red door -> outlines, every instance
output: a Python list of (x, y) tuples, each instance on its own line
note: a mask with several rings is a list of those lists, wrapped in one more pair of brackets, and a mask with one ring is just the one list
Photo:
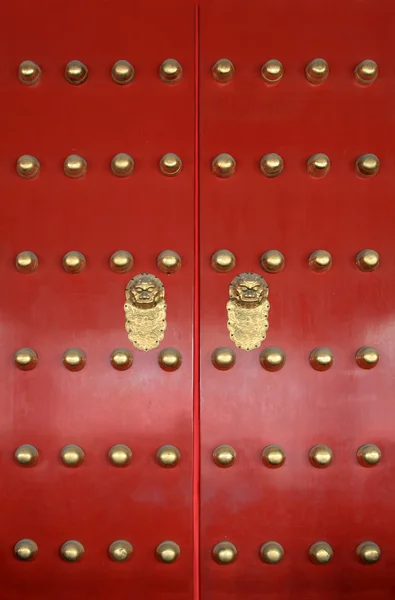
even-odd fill
[(319, 7), (310, 0), (299, 3), (183, 2), (164, 4), (86, 2), (79, 6), (23, 2), (3, 8), (2, 50), (1, 239), (1, 470), (0, 555), (3, 567), (0, 598), (109, 598), (113, 596), (156, 599), (253, 600), (392, 598), (393, 443), (392, 308), (394, 303), (393, 196), (395, 72), (392, 63), (394, 14), (390, 2), (374, 7), (365, 0)]
[[(1, 220), (2, 325), (1, 348), (1, 529), (2, 598), (103, 598), (132, 596), (136, 598), (191, 598), (193, 589), (192, 480), (192, 356), (194, 189), (194, 8), (180, 2), (170, 23), (167, 5), (156, 3), (154, 15), (149, 4), (87, 2), (77, 5), (45, 2), (34, 5), (25, 1), (4, 8), (1, 42), (2, 68)], [(135, 349), (125, 330), (125, 288), (133, 276), (145, 272), (158, 276), (164, 285), (167, 314), (166, 338), (159, 346), (148, 352)], [(156, 266), (159, 254), (168, 248), (182, 256), (182, 268), (170, 276)], [(164, 82), (158, 74), (162, 62), (175, 57), (183, 67), (181, 84)], [(159, 352), (174, 347), (182, 357), (181, 367), (172, 373), (158, 366)], [(30, 179), (17, 174), (17, 160), (24, 155), (34, 156), (40, 163), (39, 175)], [(37, 352), (37, 366), (26, 372), (14, 364), (14, 352), (27, 347)], [(77, 372), (63, 366), (63, 354), (72, 347), (84, 351), (87, 364)], [(176, 176), (165, 176), (160, 170), (160, 159), (170, 152), (182, 158), (182, 172)], [(13, 546), (28, 537), (39, 549), (33, 561), (17, 560)], [(38, 268), (30, 274), (16, 270), (16, 256), (26, 250), (38, 256)], [(31, 468), (18, 462), (13, 453), (26, 443), (38, 449), (38, 461)], [(39, 65), (42, 75), (36, 84), (28, 85), (35, 72), (24, 68), (18, 80), (19, 64), (28, 60)], [(87, 267), (78, 273), (78, 255), (61, 264), (66, 253), (81, 252)], [(78, 464), (78, 451), (66, 452), (62, 463), (61, 450), (70, 444), (81, 447), (85, 459)], [(32, 557), (32, 548), (24, 543), (16, 548), (17, 557)], [(81, 67), (65, 69), (72, 60), (82, 61), (89, 73), (84, 82)], [(120, 249), (132, 254), (134, 261), (121, 256), (110, 266), (110, 257)], [(121, 347), (133, 355), (133, 366), (120, 372), (130, 361), (126, 352), (117, 352), (111, 365), (111, 353)], [(118, 65), (112, 78), (113, 65), (120, 60), (131, 62), (135, 78), (125, 85), (132, 72), (127, 65)], [(175, 450), (156, 456), (158, 449), (171, 444), (181, 455), (178, 463)], [(84, 175), (77, 159), (66, 161), (71, 154), (81, 156), (88, 165)], [(135, 170), (125, 177), (132, 164), (128, 158), (113, 160), (120, 152), (132, 156)], [(69, 368), (80, 364), (75, 353), (68, 356)], [(34, 175), (24, 159), (25, 171), (21, 175)], [(172, 169), (172, 162), (164, 161), (163, 170)], [(113, 445), (127, 446), (110, 454)], [(177, 544), (158, 548), (164, 541)], [(174, 468), (167, 467), (173, 456)]]
[[(395, 298), (394, 209), (394, 113), (395, 73), (392, 61), (394, 14), (392, 4), (336, 1), (326, 5), (307, 0), (297, 3), (203, 3), (200, 14), (200, 190), (201, 288), (201, 583), (203, 599), (290, 599), (389, 598), (393, 597), (394, 443), (393, 360), (392, 315)], [(270, 306), (267, 335), (259, 350), (239, 351), (230, 340), (225, 322), (229, 285), (235, 275), (250, 271), (263, 276), (268, 285)], [(236, 162), (236, 174), (227, 178), (212, 176), (211, 162), (219, 153), (229, 153)], [(235, 351), (235, 365), (227, 371), (215, 369), (209, 360), (214, 349), (226, 346)], [(210, 268), (211, 255), (223, 248), (235, 254), (236, 266), (225, 274)], [(220, 542), (231, 542), (238, 551), (235, 562), (218, 565), (211, 557), (213, 548)], [(212, 66), (223, 57), (233, 62), (234, 77), (222, 85), (211, 76)], [(212, 460), (213, 450), (222, 444), (233, 447), (237, 460), (227, 468), (218, 467)], [(359, 162), (362, 175), (356, 171), (355, 162), (364, 154), (376, 155), (380, 162), (378, 173), (374, 157)], [(376, 80), (374, 63), (358, 68), (361, 83), (354, 75), (355, 66), (369, 59), (379, 66)], [(264, 160), (260, 168), (261, 159), (274, 152), (283, 159), (283, 171), (279, 174), (279, 159)], [(331, 168), (326, 172), (324, 159), (307, 162), (319, 152), (328, 156)], [(235, 550), (223, 548), (222, 560), (232, 560)], [(362, 255), (358, 269), (356, 256), (367, 248), (377, 252)], [(365, 345), (376, 350), (362, 351), (357, 365), (356, 352)], [(360, 464), (356, 452), (367, 443), (378, 447), (360, 450)], [(283, 72), (277, 64), (267, 65), (272, 58), (282, 63)], [(317, 444), (329, 447), (311, 452)], [(310, 255), (319, 249), (329, 254)], [(223, 459), (232, 461), (228, 450)], [(328, 349), (311, 355), (316, 348)]]

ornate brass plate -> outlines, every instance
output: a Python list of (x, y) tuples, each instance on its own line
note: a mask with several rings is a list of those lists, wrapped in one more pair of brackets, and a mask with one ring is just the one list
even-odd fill
[(126, 301), (124, 305), (125, 316), (126, 318), (125, 328), (128, 333), (128, 337), (136, 349), (147, 351), (156, 348), (163, 339), (166, 326), (166, 303), (164, 298), (165, 294), (164, 286), (158, 277), (148, 273), (141, 273), (132, 278), (127, 285), (126, 290)]
[(267, 299), (269, 290), (265, 279), (256, 273), (247, 272), (237, 275), (232, 281), (229, 288), (229, 298), (227, 305), (228, 320), (227, 325), (230, 333), (230, 337), (237, 347), (243, 350), (248, 351), (259, 348), (262, 342), (266, 337), (266, 333), (269, 325), (268, 320), (268, 316), (270, 305)]

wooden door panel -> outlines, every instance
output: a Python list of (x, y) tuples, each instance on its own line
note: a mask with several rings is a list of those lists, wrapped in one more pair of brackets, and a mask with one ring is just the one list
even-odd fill
[[(394, 152), (392, 147), (394, 76), (391, 60), (393, 11), (388, 2), (372, 11), (369, 2), (333, 2), (326, 8), (308, 0), (296, 5), (285, 2), (247, 6), (239, 2), (202, 2), (200, 12), (200, 78), (201, 388), (201, 577), (202, 599), (265, 598), (280, 600), (287, 598), (391, 598), (393, 533), (387, 524), (393, 519), (392, 449), (393, 377), (390, 366), (394, 356), (392, 330), (394, 259), (392, 233), (394, 179), (393, 174)], [(235, 348), (228, 334), (226, 305), (233, 276), (250, 270), (264, 277), (269, 287), (269, 328), (261, 349), (248, 352)], [(283, 369), (269, 373), (259, 364), (260, 351), (271, 346), (281, 347), (287, 357)], [(380, 75), (372, 85), (358, 85), (352, 71), (363, 59), (376, 60)], [(313, 85), (305, 78), (305, 66), (313, 59), (323, 57), (329, 65), (329, 78), (321, 85)], [(366, 153), (376, 154), (382, 163), (378, 174), (370, 178), (358, 177), (353, 166), (357, 158)], [(217, 178), (211, 171), (212, 160), (220, 153), (229, 153), (236, 160), (236, 173), (228, 178)], [(311, 350), (328, 346), (334, 357), (333, 367), (324, 373), (313, 370), (308, 362)], [(357, 448), (367, 443), (377, 444), (383, 459), (373, 468), (364, 468), (356, 461)], [(327, 444), (333, 451), (333, 463), (325, 470), (312, 467), (308, 451), (316, 444)], [(259, 170), (260, 159), (268, 153), (278, 153), (284, 160), (284, 170), (278, 177), (266, 178)], [(326, 153), (331, 161), (331, 171), (322, 179), (307, 174), (306, 162), (315, 153)], [(228, 372), (215, 369), (210, 358), (214, 349), (225, 346), (235, 350), (236, 363)], [(355, 256), (368, 247), (380, 253), (380, 267), (368, 274), (356, 269)], [(333, 547), (333, 559), (328, 565), (316, 566), (309, 559), (309, 546), (323, 540)], [(355, 550), (363, 541), (373, 541), (381, 548), (382, 558), (372, 566), (362, 565)], [(287, 457), (282, 468), (271, 469), (262, 464), (261, 451), (269, 445), (281, 445)], [(219, 566), (212, 558), (213, 547), (220, 542), (232, 542), (239, 552), (234, 563)], [(382, 358), (372, 371), (359, 368), (354, 355), (361, 346), (374, 346)], [(285, 257), (285, 269), (275, 274), (263, 271), (260, 261), (263, 252), (278, 249)], [(232, 445), (237, 454), (234, 466), (220, 469), (212, 460), (213, 449), (222, 444)], [(235, 254), (236, 267), (228, 272), (216, 272), (210, 264), (214, 252), (224, 248)], [(271, 58), (282, 62), (285, 75), (274, 86), (261, 79), (261, 66)], [(285, 558), (278, 564), (265, 564), (260, 557), (261, 545), (274, 540), (283, 546)], [(307, 264), (311, 252), (322, 249), (330, 252), (333, 266), (326, 272), (314, 273)], [(235, 75), (227, 84), (212, 79), (211, 68), (222, 57), (233, 62)]]
[[(3, 598), (102, 598), (129, 593), (136, 597), (191, 599), (192, 595), (192, 358), (194, 166), (194, 7), (176, 1), (171, 22), (165, 4), (87, 2), (73, 6), (43, 1), (33, 6), (24, 1), (4, 7), (0, 42), (2, 59), (1, 90), (3, 123), (0, 156), (1, 190), (1, 269), (3, 288), (0, 368), (2, 384), (1, 421), (2, 499), (0, 549), (3, 566)], [(165, 338), (159, 347), (147, 353), (134, 349), (125, 332), (125, 286), (133, 276), (146, 271), (159, 277), (164, 285), (168, 311)], [(29, 181), (16, 174), (16, 159), (26, 153), (37, 157), (42, 168), (38, 177)], [(167, 57), (179, 60), (185, 76), (176, 85), (162, 82), (158, 68)], [(27, 59), (35, 61), (42, 69), (41, 81), (33, 87), (18, 81), (18, 64)], [(168, 248), (181, 254), (182, 268), (170, 276), (157, 269), (157, 255)], [(63, 162), (69, 154), (80, 154), (88, 163), (87, 174), (79, 180), (64, 176)], [(130, 85), (117, 85), (110, 76), (113, 64), (122, 58), (133, 64), (136, 76)], [(28, 345), (38, 353), (37, 368), (26, 373), (14, 366), (13, 352)], [(129, 178), (115, 177), (110, 168), (111, 159), (120, 152), (130, 153), (136, 164)], [(182, 367), (173, 373), (162, 370), (157, 363), (160, 349), (175, 347), (182, 355)], [(14, 450), (23, 443), (36, 446), (40, 456), (34, 468), (23, 468), (13, 460)], [(131, 542), (134, 550), (131, 561), (120, 565), (108, 557), (109, 544), (119, 539)], [(79, 372), (70, 372), (62, 366), (62, 353), (73, 346), (86, 352), (86, 366)], [(65, 444), (78, 444), (86, 454), (80, 468), (66, 468), (58, 457)], [(60, 546), (68, 540), (79, 540), (86, 550), (82, 561), (70, 565), (59, 557)], [(76, 58), (88, 66), (88, 79), (81, 85), (70, 85), (64, 75), (66, 64)], [(112, 254), (123, 248), (135, 257), (132, 271), (122, 274), (113, 273), (108, 263)], [(16, 559), (12, 549), (21, 538), (30, 538), (38, 544), (37, 558), (29, 564)], [(166, 443), (178, 447), (182, 459), (174, 469), (160, 467), (154, 455)], [(159, 172), (159, 159), (170, 151), (182, 157), (183, 169), (177, 177), (167, 177)], [(84, 253), (87, 268), (79, 274), (67, 274), (61, 266), (64, 253), (75, 250)], [(182, 551), (175, 564), (162, 564), (155, 556), (157, 544), (169, 540), (176, 542)], [(134, 454), (129, 466), (117, 469), (106, 456), (114, 444), (127, 444)], [(117, 347), (126, 347), (133, 353), (133, 366), (122, 373), (110, 366), (110, 353)], [(26, 276), (15, 269), (15, 256), (26, 249), (37, 253), (38, 270)]]

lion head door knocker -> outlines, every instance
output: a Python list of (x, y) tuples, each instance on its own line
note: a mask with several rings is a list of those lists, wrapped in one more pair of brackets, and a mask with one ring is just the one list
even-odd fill
[(255, 273), (248, 272), (237, 275), (232, 281), (229, 288), (229, 299), (227, 303), (227, 309), (228, 317), (227, 326), (232, 340), (238, 348), (247, 351), (253, 350), (260, 347), (261, 343), (266, 337), (266, 333), (269, 325), (268, 320), (268, 315), (270, 307), (268, 296), (269, 291), (268, 286), (264, 278)]
[(125, 316), (126, 318), (125, 328), (128, 333), (128, 337), (136, 349), (147, 351), (156, 348), (163, 339), (166, 326), (166, 303), (164, 298), (165, 294), (164, 286), (158, 277), (148, 273), (141, 273), (132, 278), (127, 285), (126, 290), (126, 301), (124, 305)]

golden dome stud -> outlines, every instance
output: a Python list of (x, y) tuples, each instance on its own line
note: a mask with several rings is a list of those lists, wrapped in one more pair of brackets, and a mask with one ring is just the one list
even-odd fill
[(234, 175), (236, 171), (236, 161), (231, 155), (226, 153), (223, 153), (218, 155), (213, 159), (212, 164), (212, 170), (213, 174), (221, 178), (226, 178), (230, 177)]
[(227, 541), (223, 541), (215, 545), (212, 552), (213, 559), (219, 564), (229, 564), (235, 561), (237, 554), (237, 549), (232, 543)]
[(329, 68), (328, 64), (324, 59), (320, 58), (316, 58), (309, 62), (305, 69), (305, 73), (307, 80), (311, 83), (316, 85), (324, 82), (328, 78), (329, 72)]
[(22, 273), (28, 274), (33, 272), (37, 269), (38, 265), (38, 257), (33, 252), (29, 251), (21, 251), (16, 257), (15, 261), (15, 265), (18, 271)]
[(84, 547), (79, 541), (75, 540), (69, 540), (62, 545), (60, 549), (60, 554), (62, 559), (68, 562), (76, 562), (82, 559), (85, 553)]
[(39, 455), (37, 448), (34, 446), (29, 444), (25, 444), (20, 446), (15, 450), (14, 457), (17, 463), (23, 466), (30, 467), (34, 466), (37, 463)]
[(234, 268), (236, 264), (236, 259), (234, 254), (230, 251), (225, 249), (221, 249), (214, 253), (211, 259), (211, 265), (216, 271), (221, 272), (228, 272)]
[(260, 161), (260, 170), (262, 174), (269, 178), (276, 177), (281, 174), (284, 168), (284, 163), (282, 157), (278, 154), (274, 153), (270, 153), (263, 156)]
[(176, 154), (171, 152), (165, 154), (160, 160), (159, 164), (159, 168), (161, 173), (166, 176), (176, 176), (181, 172), (182, 168), (182, 162), (180, 157)]
[(69, 444), (62, 448), (60, 455), (61, 460), (65, 466), (73, 468), (78, 467), (84, 462), (85, 454), (81, 447), (73, 444)]
[(314, 348), (310, 354), (309, 361), (312, 368), (318, 371), (325, 371), (331, 368), (334, 362), (334, 358), (332, 353), (330, 349), (325, 347)]
[(15, 544), (14, 549), (14, 553), (15, 557), (22, 561), (29, 561), (33, 560), (36, 556), (38, 551), (38, 546), (33, 540), (25, 538), (20, 540)]
[(363, 272), (371, 272), (377, 269), (380, 263), (380, 257), (378, 253), (374, 250), (370, 249), (365, 249), (360, 251), (356, 257), (356, 265), (359, 270)]
[(72, 154), (67, 157), (66, 158), (63, 166), (65, 175), (70, 178), (77, 179), (82, 177), (86, 174), (87, 170), (87, 164), (86, 160), (82, 157), (76, 154)]
[(309, 158), (307, 162), (307, 170), (310, 175), (315, 178), (322, 178), (327, 175), (330, 170), (331, 163), (329, 157), (325, 154), (321, 153), (317, 153)]
[(311, 270), (315, 272), (320, 273), (324, 272), (330, 269), (332, 265), (332, 259), (331, 255), (328, 251), (324, 250), (316, 250), (310, 254), (308, 260), (308, 264)]
[(39, 175), (40, 171), (40, 163), (37, 158), (31, 155), (23, 155), (18, 158), (16, 168), (18, 175), (25, 179), (34, 179)]
[(371, 541), (365, 541), (358, 546), (356, 550), (356, 554), (360, 561), (364, 564), (372, 564), (377, 563), (381, 556), (381, 551), (379, 546), (375, 543)]
[(182, 67), (178, 61), (174, 59), (170, 58), (164, 61), (161, 65), (159, 69), (159, 73), (161, 80), (167, 83), (175, 83), (181, 80), (183, 75), (183, 71)]
[(63, 363), (65, 367), (69, 370), (74, 372), (79, 371), (85, 367), (86, 361), (86, 355), (84, 351), (78, 348), (69, 348), (64, 352), (63, 357)]
[(108, 452), (108, 457), (110, 461), (114, 466), (119, 467), (124, 467), (128, 465), (131, 461), (132, 457), (132, 453), (131, 449), (127, 446), (123, 444), (117, 444), (112, 447)]
[(88, 70), (86, 66), (80, 61), (76, 60), (71, 60), (67, 65), (65, 69), (65, 77), (67, 81), (71, 84), (75, 85), (79, 85), (85, 82), (88, 76)]
[(167, 274), (173, 274), (177, 272), (181, 267), (182, 262), (180, 255), (176, 251), (170, 250), (163, 250), (157, 258), (157, 265), (160, 271)]
[(283, 270), (285, 265), (285, 257), (280, 251), (272, 249), (267, 251), (261, 256), (260, 263), (262, 267), (266, 272), (271, 273), (277, 273)]
[(230, 60), (225, 58), (221, 58), (213, 65), (212, 70), (212, 75), (215, 80), (221, 83), (226, 83), (233, 79), (235, 73), (235, 69), (233, 64)]
[(272, 346), (264, 349), (261, 353), (259, 359), (261, 364), (264, 369), (271, 372), (275, 372), (283, 368), (286, 361), (286, 357), (284, 352), (281, 348)]
[(133, 357), (131, 353), (128, 349), (124, 348), (117, 348), (113, 350), (110, 356), (110, 362), (113, 368), (119, 371), (124, 371), (128, 369), (132, 366), (133, 362)]
[(180, 549), (179, 545), (172, 541), (164, 541), (157, 546), (156, 551), (156, 555), (158, 559), (162, 562), (167, 563), (172, 563), (176, 561), (180, 554)]
[(21, 62), (19, 66), (18, 73), (18, 78), (21, 83), (29, 86), (34, 85), (38, 83), (41, 77), (41, 70), (39, 66), (35, 62), (28, 60), (24, 60), (26, 61)]
[(261, 558), (265, 563), (270, 564), (277, 564), (283, 560), (284, 554), (284, 548), (278, 543), (274, 541), (270, 541), (263, 544), (260, 549), (260, 554)]
[(81, 273), (85, 269), (86, 265), (86, 260), (83, 254), (79, 252), (74, 250), (74, 251), (67, 252), (64, 256), (62, 260), (62, 265), (64, 269), (67, 273), (76, 274)]
[(278, 60), (274, 59), (270, 59), (262, 66), (261, 71), (261, 75), (263, 79), (266, 83), (273, 84), (279, 82), (283, 77), (284, 71), (282, 63)]
[(212, 365), (219, 370), (225, 371), (231, 369), (234, 365), (236, 361), (236, 355), (232, 348), (226, 347), (220, 347), (215, 349), (212, 353), (211, 357)]
[(282, 466), (285, 462), (286, 458), (285, 451), (280, 446), (274, 445), (270, 445), (265, 447), (262, 451), (262, 460), (265, 465), (270, 468), (278, 468)]
[(177, 349), (173, 348), (165, 348), (159, 352), (158, 359), (158, 363), (160, 367), (164, 370), (169, 372), (176, 371), (181, 366), (182, 362), (182, 358), (181, 354)]
[(117, 540), (110, 545), (108, 549), (108, 553), (111, 559), (116, 562), (124, 562), (129, 561), (133, 553), (133, 546), (128, 541), (124, 540)]
[(17, 367), (21, 370), (25, 371), (29, 371), (35, 368), (37, 364), (38, 358), (36, 351), (31, 348), (21, 348), (16, 351), (14, 355), (14, 362)]
[(372, 467), (379, 463), (381, 459), (381, 451), (377, 445), (371, 444), (365, 444), (360, 446), (357, 452), (357, 459), (360, 465), (367, 467)]
[(312, 447), (309, 452), (309, 459), (312, 465), (317, 468), (326, 468), (330, 466), (332, 462), (333, 458), (333, 454), (332, 449), (328, 446), (323, 444), (319, 444)]
[(113, 81), (119, 85), (126, 85), (132, 82), (134, 78), (135, 72), (134, 68), (131, 63), (126, 60), (119, 60), (113, 65), (112, 69), (111, 74)]
[(355, 67), (354, 74), (356, 81), (360, 84), (364, 85), (368, 85), (372, 83), (377, 79), (378, 73), (378, 66), (376, 62), (369, 59), (364, 60)]
[(378, 364), (380, 356), (378, 352), (375, 348), (367, 346), (362, 346), (356, 353), (356, 361), (359, 366), (364, 369), (372, 369)]
[(321, 541), (315, 543), (310, 547), (309, 552), (309, 556), (312, 563), (318, 565), (328, 564), (332, 560), (333, 556), (333, 549), (327, 542)]
[(365, 178), (375, 176), (379, 172), (380, 166), (380, 162), (377, 156), (373, 154), (365, 154), (359, 157), (358, 157), (355, 163), (355, 168), (357, 175)]
[(164, 445), (157, 450), (156, 455), (156, 460), (162, 467), (169, 468), (175, 467), (178, 463), (181, 457), (180, 452), (175, 446), (171, 445)]
[(111, 170), (114, 175), (121, 178), (125, 178), (129, 176), (133, 173), (135, 165), (134, 159), (129, 154), (125, 153), (119, 153), (115, 156), (114, 156), (111, 162)]
[(112, 254), (109, 261), (111, 270), (116, 273), (120, 274), (121, 273), (127, 273), (133, 268), (134, 264), (134, 260), (132, 255), (128, 251), (122, 250), (118, 250)]
[(220, 445), (214, 449), (213, 454), (213, 459), (216, 465), (218, 466), (227, 468), (233, 465), (236, 459), (236, 452), (234, 448), (228, 445)]

